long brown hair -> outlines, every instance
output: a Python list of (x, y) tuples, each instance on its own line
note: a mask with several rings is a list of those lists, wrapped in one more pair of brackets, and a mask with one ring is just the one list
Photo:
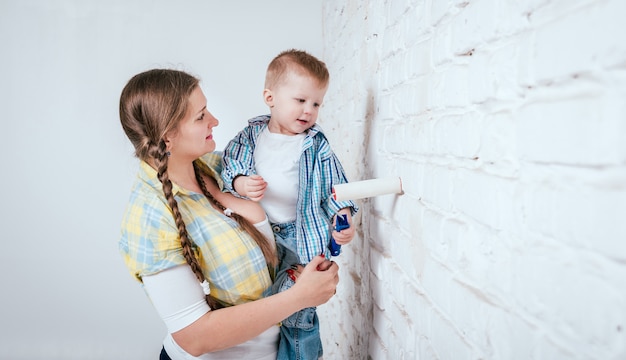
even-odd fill
[[(190, 95), (199, 85), (199, 80), (191, 75), (181, 71), (166, 69), (154, 69), (136, 75), (130, 79), (121, 93), (119, 109), (121, 124), (127, 136), (135, 148), (135, 154), (139, 159), (152, 164), (156, 167), (158, 179), (162, 184), (164, 195), (172, 212), (179, 234), (183, 255), (200, 283), (204, 282), (205, 278), (193, 248), (193, 243), (188, 233), (172, 191), (172, 183), (167, 173), (168, 161), (165, 139), (166, 134), (177, 129), (180, 122), (187, 113)], [(263, 234), (243, 216), (234, 213), (230, 216), (253, 238), (261, 250), (268, 264), (274, 267), (277, 263), (276, 253)], [(216, 208), (225, 211), (225, 207), (210, 194), (205, 185), (203, 176), (209, 176), (194, 162), (196, 178), (204, 194)], [(207, 301), (212, 309), (222, 307), (221, 302), (207, 294)]]

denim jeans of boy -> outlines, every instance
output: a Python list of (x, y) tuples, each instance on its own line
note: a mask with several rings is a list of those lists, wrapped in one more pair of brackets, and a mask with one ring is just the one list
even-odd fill
[[(316, 313), (316, 308), (312, 307), (298, 311), (282, 321), (282, 325), (280, 329), (280, 337), (277, 360), (316, 360), (323, 355), (323, 350), (320, 335), (318, 317)], [(295, 227), (293, 223), (287, 224), (272, 224), (277, 245), (277, 250), (280, 263), (273, 289), (274, 293), (285, 291), (294, 285), (294, 281), (289, 278), (286, 272), (293, 265), (299, 264), (299, 260), (295, 249)]]

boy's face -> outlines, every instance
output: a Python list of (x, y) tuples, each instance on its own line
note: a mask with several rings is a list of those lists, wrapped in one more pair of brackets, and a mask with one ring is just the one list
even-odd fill
[(327, 85), (320, 85), (319, 82), (310, 76), (304, 74), (300, 74), (292, 71), (286, 74), (286, 78), (272, 89), (265, 89), (263, 94), (266, 104), (270, 107), (271, 117), (268, 127), (271, 133), (278, 133), (286, 135), (294, 135), (302, 133), (313, 126), (317, 119), (319, 109), (323, 101), (327, 89)]

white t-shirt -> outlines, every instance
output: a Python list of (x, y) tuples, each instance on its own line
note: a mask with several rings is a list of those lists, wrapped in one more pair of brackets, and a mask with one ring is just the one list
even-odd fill
[(216, 352), (204, 354), (197, 357), (191, 355), (178, 346), (178, 345), (169, 333), (163, 343), (165, 350), (170, 358), (174, 360), (230, 360), (234, 359), (239, 360), (276, 360), (277, 356), (277, 350), (279, 335), (279, 326), (272, 326), (272, 327), (251, 340), (231, 348)]
[(296, 205), (298, 197), (299, 183), (299, 163), (305, 134), (289, 135), (271, 133), (267, 127), (259, 134), (254, 153), (254, 160), (257, 173), (264, 178), (268, 185), (260, 203), (266, 212), (270, 221), (274, 223), (285, 223), (294, 221), (296, 217)]

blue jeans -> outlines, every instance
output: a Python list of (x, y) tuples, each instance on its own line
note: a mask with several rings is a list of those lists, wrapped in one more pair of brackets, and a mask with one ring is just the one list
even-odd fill
[[(298, 311), (282, 321), (282, 325), (280, 329), (280, 336), (277, 360), (316, 360), (323, 355), (323, 351), (319, 329), (319, 322), (315, 306)], [(296, 243), (294, 222), (286, 224), (272, 224), (273, 231), (276, 239), (279, 262), (279, 269), (272, 289), (274, 293), (285, 291), (294, 285), (294, 281), (290, 279), (286, 272), (293, 265), (299, 264), (299, 260), (295, 249)]]

